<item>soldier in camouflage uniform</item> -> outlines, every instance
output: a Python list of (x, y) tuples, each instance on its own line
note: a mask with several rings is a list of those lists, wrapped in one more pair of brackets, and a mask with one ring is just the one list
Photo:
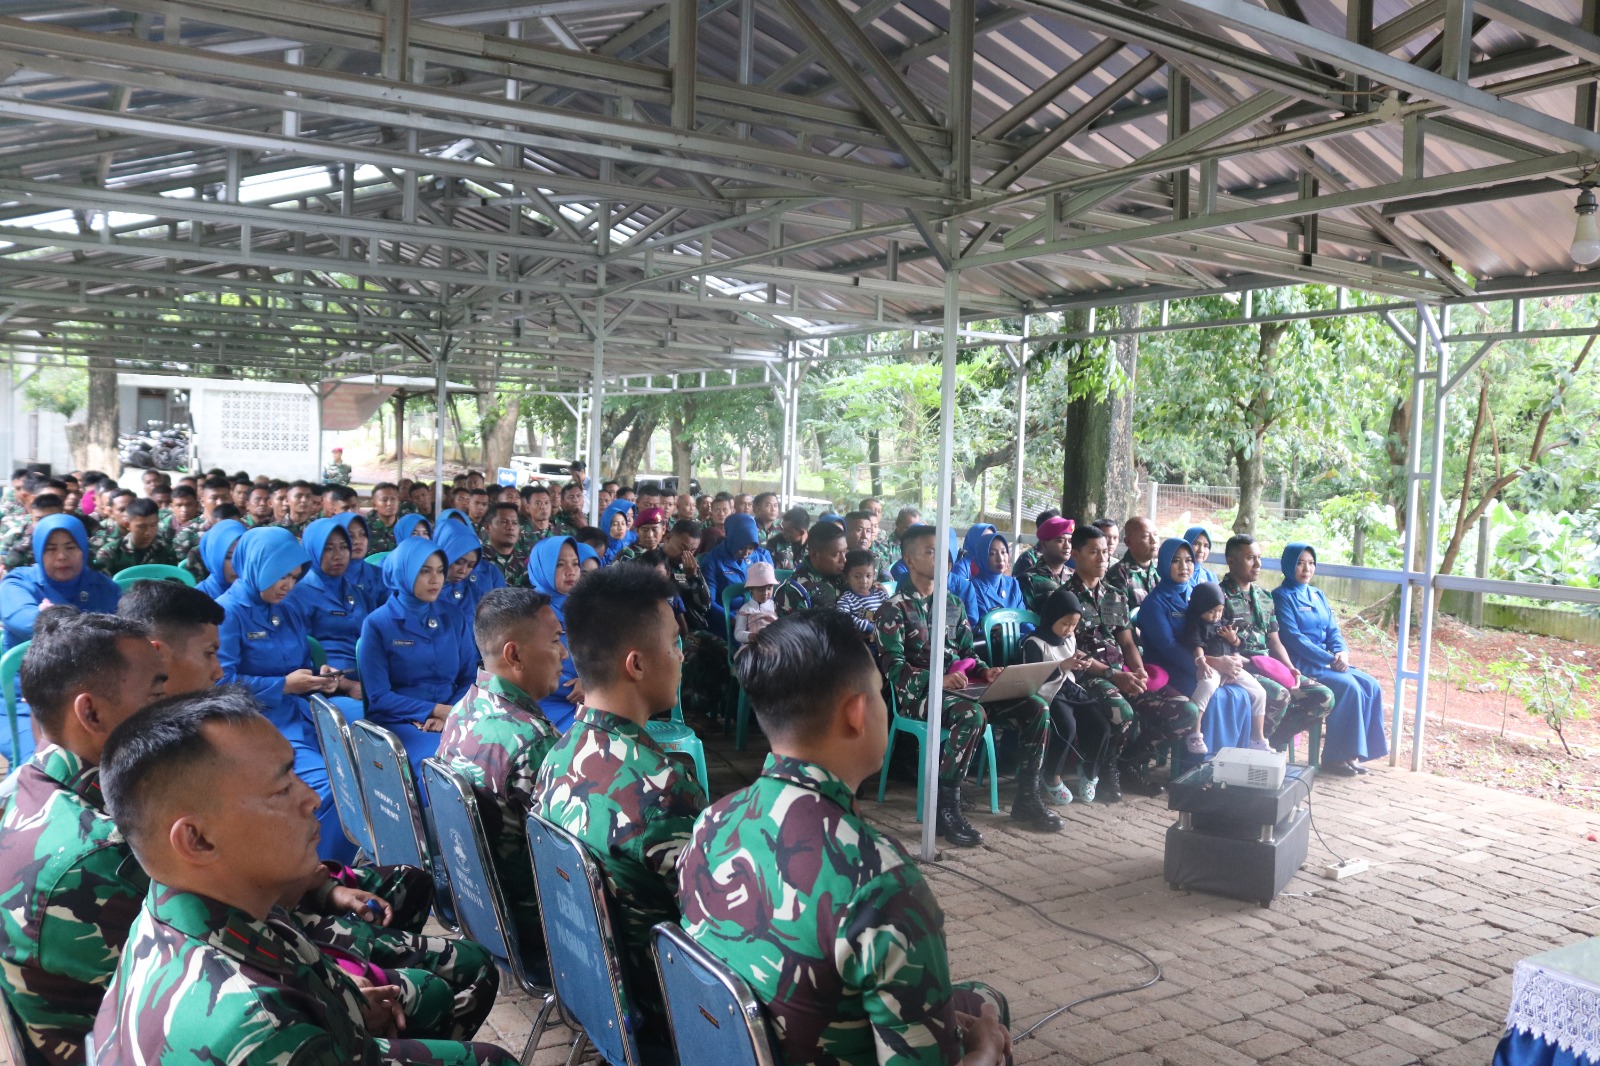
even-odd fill
[(1181, 693), (1169, 686), (1148, 689), (1148, 676), (1130, 625), (1129, 597), (1124, 589), (1110, 585), (1104, 577), (1107, 562), (1105, 533), (1093, 526), (1077, 527), (1072, 536), (1073, 577), (1064, 586), (1079, 598), (1083, 613), (1076, 634), (1078, 651), (1092, 660), (1088, 668), (1078, 672), (1079, 683), (1091, 696), (1106, 701), (1107, 720), (1128, 730), (1123, 744), (1109, 743), (1103, 765), (1098, 768), (1102, 797), (1113, 802), (1120, 798), (1123, 784), (1152, 796), (1163, 790), (1149, 780), (1147, 762), (1157, 745), (1168, 743), (1197, 729), (1200, 710)]
[(805, 561), (778, 588), (774, 595), (778, 617), (808, 609), (833, 609), (846, 586), (844, 580), (845, 562), (848, 552), (846, 534), (831, 522), (818, 522), (809, 529), (806, 539), (807, 552)]
[(128, 532), (105, 543), (95, 552), (91, 567), (111, 577), (132, 566), (150, 564), (177, 565), (178, 559), (171, 545), (157, 533), (157, 520), (154, 503), (142, 499), (129, 502), (127, 509)]
[(135, 1062), (200, 1061), (217, 1064), (356, 1063), (509, 1064), (512, 1057), (490, 1045), (437, 1040), (388, 1039), (401, 1026), (401, 988), (375, 984), (391, 975), (364, 966), (351, 978), (275, 903), (316, 870), (316, 796), (292, 774), (292, 750), (243, 690), (226, 690), (160, 702), (127, 723), (105, 747), (105, 796), (121, 830), (152, 877), (150, 889), (95, 1022), (97, 1061), (112, 1066)]
[[(982, 843), (982, 834), (969, 824), (961, 810), (960, 789), (988, 723), (1017, 729), (1019, 753), (1016, 794), (1010, 816), (1030, 829), (1058, 833), (1064, 824), (1039, 798), (1039, 778), (1049, 720), (1047, 702), (1038, 696), (986, 705), (961, 694), (968, 674), (946, 674), (943, 685), (942, 720), (950, 735), (942, 746), (938, 786), (938, 833), (957, 846), (970, 847)], [(936, 529), (922, 525), (909, 530), (901, 540), (909, 575), (879, 610), (874, 619), (889, 679), (901, 716), (922, 720), (926, 717), (929, 696)], [(942, 668), (949, 669), (962, 660), (972, 660), (969, 673), (975, 680), (990, 681), (999, 673), (977, 657), (961, 598), (944, 590), (947, 602)]]
[(1017, 577), (1028, 610), (1039, 613), (1044, 602), (1071, 577), (1071, 570), (1067, 565), (1068, 539), (1074, 527), (1073, 521), (1056, 516), (1037, 525), (1038, 540), (1030, 566)]
[(641, 1038), (659, 1044), (669, 1040), (664, 1006), (655, 974), (650, 929), (661, 921), (678, 921), (677, 866), (680, 853), (707, 798), (699, 785), (662, 751), (644, 727), (650, 717), (675, 705), (682, 661), (671, 604), (673, 584), (651, 568), (613, 565), (588, 574), (574, 589), (564, 605), (568, 643), (586, 699), (568, 733), (548, 752), (535, 789), (535, 813), (574, 835), (589, 848), (602, 870), (614, 905), (618, 943), (633, 1000), (642, 1017)]
[(474, 620), (475, 639), (490, 679), (486, 684), (475, 684), (452, 709), (443, 729), (437, 756), (473, 783), (484, 817), (497, 878), (510, 907), (524, 962), (539, 983), (546, 983), (545, 948), (525, 828), (533, 804), (537, 777), (548, 753), (560, 738), (537, 702), (557, 690), (566, 653), (561, 641), (562, 627), (546, 596), (525, 588), (494, 589), (483, 597)]
[(529, 485), (522, 490), (523, 505), (517, 545), (519, 550), (531, 553), (534, 546), (544, 539), (556, 534), (550, 519), (555, 505), (549, 487), (542, 485)]
[(854, 511), (845, 516), (848, 549), (866, 551), (873, 554), (878, 570), (876, 578), (880, 583), (890, 580), (889, 570), (894, 560), (885, 563), (879, 555), (876, 547), (877, 531), (876, 521), (871, 513), (866, 511)]
[(383, 482), (375, 486), (371, 496), (372, 508), (362, 513), (368, 529), (370, 553), (393, 551), (397, 544), (392, 526), (400, 516), (400, 497), (397, 487), (393, 483)]
[(351, 466), (343, 461), (343, 449), (335, 446), (332, 450), (332, 460), (325, 468), (323, 474), (323, 482), (330, 485), (347, 486), (351, 483), (352, 470)]
[(782, 1062), (868, 1066), (946, 1066), (973, 1052), (1001, 1062), (1009, 1048), (1005, 999), (986, 985), (955, 986), (950, 982), (941, 910), (914, 862), (899, 843), (861, 817), (853, 793), (880, 766), (888, 739), (878, 674), (847, 618), (837, 612), (813, 612), (780, 619), (740, 659), (741, 679), (773, 748), (756, 782), (706, 808), (678, 866), (684, 930), (750, 984), (772, 1020)]
[(795, 506), (785, 512), (778, 531), (767, 537), (765, 545), (772, 556), (775, 569), (792, 571), (797, 569), (805, 559), (806, 542), (811, 522), (810, 513), (803, 507)]
[(528, 581), (527, 570), (531, 552), (521, 546), (519, 510), (515, 503), (497, 503), (491, 508), (482, 539), (482, 559), (497, 566), (508, 587), (525, 587)]
[(1130, 611), (1138, 606), (1148, 594), (1154, 590), (1160, 579), (1157, 561), (1159, 538), (1152, 523), (1141, 517), (1129, 518), (1122, 531), (1127, 548), (1121, 560), (1109, 568), (1104, 579), (1108, 585), (1124, 590)]
[[(1275, 606), (1271, 593), (1260, 586), (1261, 548), (1252, 536), (1241, 534), (1230, 537), (1226, 547), (1228, 574), (1219, 582), (1225, 597), (1224, 618), (1241, 640), (1235, 652), (1246, 657), (1247, 668), (1267, 692), (1267, 730), (1269, 739), (1277, 749), (1286, 747), (1295, 735), (1324, 720), (1334, 707), (1333, 691), (1301, 674), (1293, 665), (1279, 637)], [(1269, 656), (1279, 662), (1299, 683), (1291, 691), (1248, 663), (1252, 656)]]

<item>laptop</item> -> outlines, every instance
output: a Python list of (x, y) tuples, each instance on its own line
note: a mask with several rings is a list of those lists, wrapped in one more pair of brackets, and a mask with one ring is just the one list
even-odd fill
[(1016, 665), (1004, 667), (994, 681), (986, 684), (973, 684), (959, 690), (958, 694), (964, 698), (975, 699), (982, 703), (998, 703), (1035, 696), (1057, 674), (1061, 667), (1060, 662), (1042, 662)]

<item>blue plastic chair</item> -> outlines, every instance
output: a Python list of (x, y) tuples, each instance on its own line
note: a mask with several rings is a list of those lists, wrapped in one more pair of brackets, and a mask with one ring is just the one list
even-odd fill
[(587, 1042), (612, 1066), (639, 1066), (641, 1060), (635, 1032), (636, 1018), (622, 969), (601, 871), (582, 843), (562, 829), (530, 813), (526, 824), (555, 992), (564, 1010), (574, 1018)]
[(1020, 653), (1023, 636), (1022, 627), (1027, 624), (1037, 627), (1039, 620), (1037, 615), (1030, 611), (1013, 608), (997, 608), (987, 612), (982, 618), (978, 633), (986, 645), (989, 664), (993, 666), (1008, 666), (1020, 662)]
[[(681, 693), (681, 675), (677, 702), (672, 709), (670, 720), (651, 720), (646, 723), (646, 732), (664, 751), (687, 754), (692, 759), (702, 788), (709, 794), (709, 782), (705, 758), (703, 740), (684, 722)], [(682, 642), (680, 637), (678, 646), (681, 653)]]
[(310, 700), (318, 738), (324, 758), (337, 811), (346, 836), (358, 848), (360, 855), (375, 856), (371, 826), (350, 736), (349, 726), (340, 710), (321, 695), (313, 695)]
[(465, 936), (481, 944), (522, 989), (541, 1001), (540, 1009), (519, 1061), (528, 1064), (557, 1004), (552, 990), (536, 983), (525, 965), (499, 882), (495, 876), (489, 846), (475, 794), (470, 782), (435, 757), (422, 761), (423, 780), (431, 801), (427, 809), (448, 875), (456, 913)]
[(358, 721), (349, 727), (359, 777), (366, 802), (375, 860), (380, 865), (407, 865), (432, 872), (436, 890), (436, 913), (442, 924), (454, 929), (456, 922), (448, 879), (442, 861), (436, 861), (421, 811), (418, 788), (411, 774), (409, 759), (402, 744), (392, 732), (366, 721)]
[(178, 581), (192, 588), (196, 586), (196, 581), (192, 574), (178, 566), (166, 564), (140, 564), (124, 569), (113, 576), (112, 580), (125, 592), (135, 582), (143, 580), (169, 580)]
[[(926, 743), (927, 725), (925, 721), (904, 717), (898, 711), (897, 700), (890, 686), (888, 690), (891, 718), (890, 742), (886, 750), (880, 776), (878, 799), (882, 803), (886, 794), (890, 758), (892, 754), (896, 734), (905, 733), (914, 737), (918, 745), (916, 820), (921, 823), (925, 782), (924, 766), (920, 753)], [(993, 726), (986, 723), (983, 740), (983, 755), (986, 759), (991, 808), (991, 813), (999, 814), (997, 770)], [(941, 729), (941, 738), (948, 740), (949, 729)]]
[(20, 701), (19, 674), (22, 661), (32, 640), (21, 643), (7, 650), (0, 658), (0, 690), (3, 694), (4, 707), (11, 740), (11, 766), (13, 770), (24, 761), (21, 757), (21, 734), (17, 709)]
[(776, 1066), (781, 1061), (760, 1002), (746, 983), (677, 926), (666, 922), (654, 926), (653, 939), (657, 972), (664, 992), (675, 1050), (680, 1063), (714, 1063), (718, 1066)]

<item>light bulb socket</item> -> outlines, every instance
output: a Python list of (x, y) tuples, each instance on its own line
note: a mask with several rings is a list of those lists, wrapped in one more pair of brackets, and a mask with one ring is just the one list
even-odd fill
[(1600, 207), (1600, 200), (1597, 200), (1594, 183), (1584, 183), (1580, 185), (1581, 192), (1574, 206), (1575, 213), (1579, 215), (1593, 215)]

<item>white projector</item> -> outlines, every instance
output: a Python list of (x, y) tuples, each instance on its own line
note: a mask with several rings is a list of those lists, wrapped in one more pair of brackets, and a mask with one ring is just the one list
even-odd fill
[(1211, 760), (1213, 782), (1224, 785), (1276, 790), (1282, 786), (1286, 774), (1287, 756), (1285, 752), (1255, 750), (1235, 747), (1225, 747), (1217, 751)]

